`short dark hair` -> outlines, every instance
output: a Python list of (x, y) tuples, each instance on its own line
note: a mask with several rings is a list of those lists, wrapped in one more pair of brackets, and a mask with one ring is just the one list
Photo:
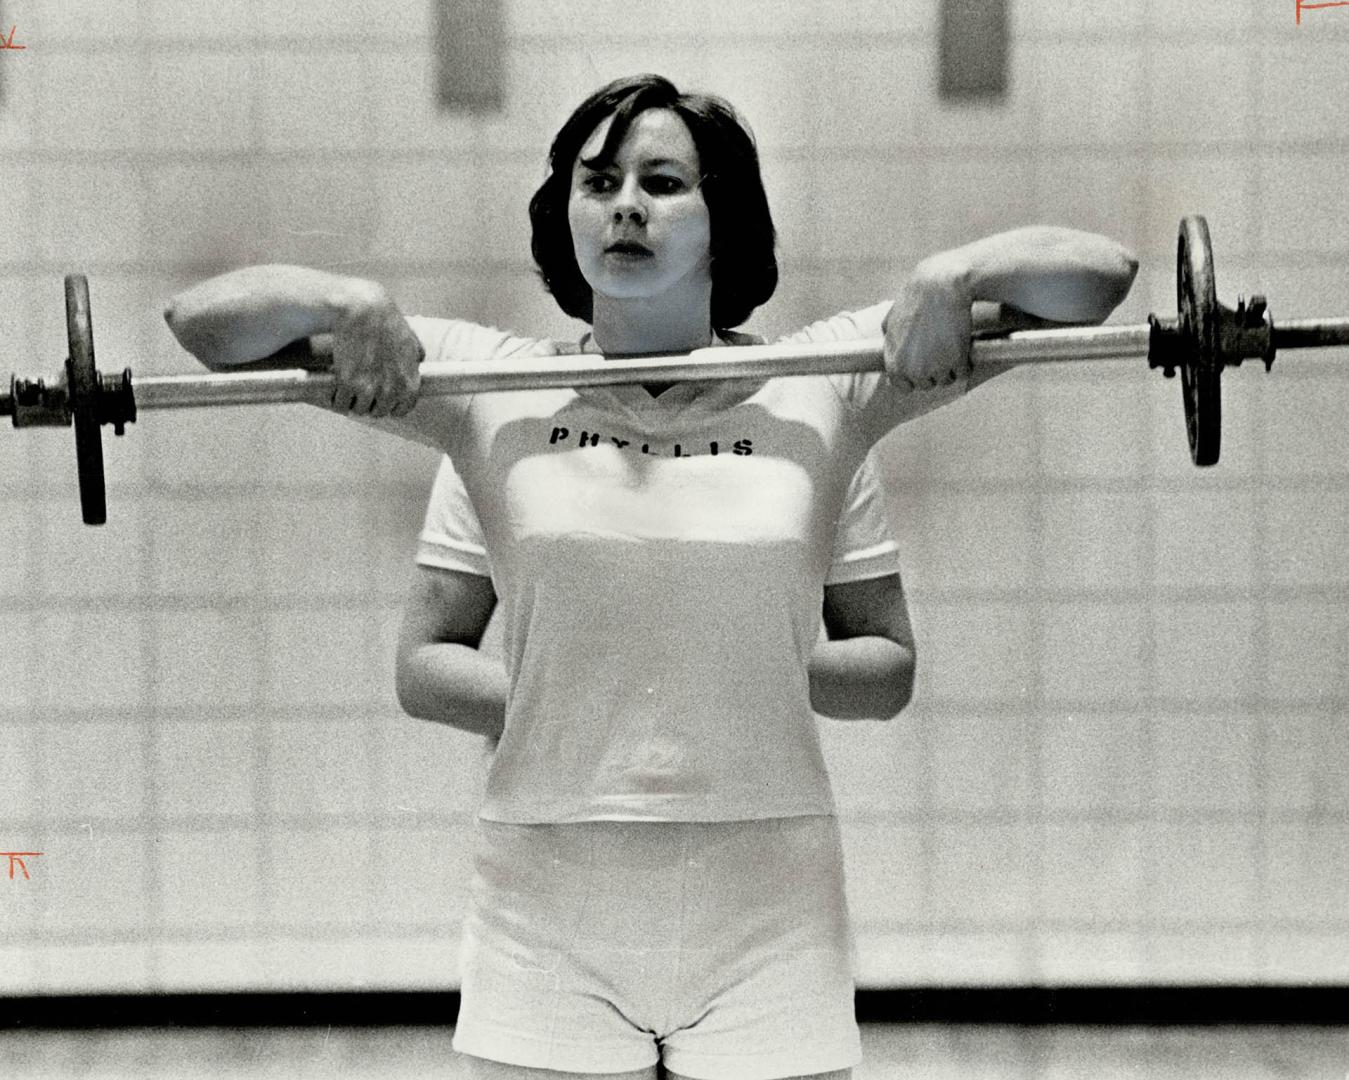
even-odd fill
[(649, 109), (671, 109), (686, 123), (698, 153), (702, 170), (701, 190), (709, 211), (712, 289), (710, 317), (713, 329), (725, 330), (739, 325), (774, 292), (778, 279), (774, 229), (753, 137), (730, 103), (713, 95), (680, 92), (669, 80), (657, 75), (645, 74), (613, 81), (590, 95), (569, 117), (552, 142), (548, 157), (549, 174), (528, 204), (532, 228), (531, 250), (545, 286), (567, 315), (589, 322), (593, 320), (593, 294), (576, 261), (567, 212), (574, 163), (586, 141), (606, 116), (615, 117), (597, 159), (611, 160), (635, 117)]

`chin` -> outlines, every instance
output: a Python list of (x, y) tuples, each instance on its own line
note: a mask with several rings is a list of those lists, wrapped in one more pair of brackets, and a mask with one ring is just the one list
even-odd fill
[(621, 300), (649, 298), (658, 295), (668, 288), (668, 283), (661, 281), (654, 281), (643, 275), (626, 275), (618, 278), (605, 274), (588, 280), (593, 292), (611, 299)]

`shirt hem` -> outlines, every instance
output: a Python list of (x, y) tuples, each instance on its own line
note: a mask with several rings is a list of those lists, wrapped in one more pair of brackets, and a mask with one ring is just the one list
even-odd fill
[(803, 816), (837, 817), (837, 807), (832, 800), (806, 805), (799, 803), (773, 807), (757, 806), (737, 806), (711, 809), (694, 807), (688, 813), (672, 814), (670, 804), (648, 810), (592, 804), (584, 808), (565, 810), (505, 810), (485, 805), (479, 809), (477, 817), (482, 820), (506, 824), (562, 824), (596, 821), (711, 822), (767, 820)]
[(841, 584), (900, 573), (898, 545), (891, 541), (853, 553), (834, 562), (824, 580), (825, 585)]
[(491, 577), (491, 569), (484, 552), (480, 554), (481, 549), (454, 546), (446, 543), (420, 540), (416, 549), (414, 559), (417, 565), (450, 570), (456, 570), (487, 577)]

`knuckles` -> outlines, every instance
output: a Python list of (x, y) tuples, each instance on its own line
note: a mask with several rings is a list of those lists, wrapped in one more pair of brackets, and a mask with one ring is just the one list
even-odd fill
[(406, 342), (399, 342), (390, 347), (368, 342), (335, 348), (332, 372), (334, 378), (332, 405), (340, 411), (374, 417), (405, 416), (415, 405), (420, 383), (419, 365), (424, 351), (415, 339), (411, 348)]

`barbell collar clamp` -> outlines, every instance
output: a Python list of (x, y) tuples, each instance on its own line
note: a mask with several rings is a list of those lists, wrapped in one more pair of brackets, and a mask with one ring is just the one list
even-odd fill
[(100, 425), (112, 424), (116, 435), (121, 436), (125, 434), (125, 424), (135, 422), (137, 413), (136, 402), (132, 384), (132, 373), (130, 368), (125, 368), (119, 376), (100, 375), (96, 393), (96, 412)]
[(71, 423), (71, 413), (66, 383), (62, 378), (49, 387), (43, 379), (22, 379), (11, 375), (9, 394), (0, 394), (0, 416), (10, 415), (14, 428), (43, 427), (68, 427)]

